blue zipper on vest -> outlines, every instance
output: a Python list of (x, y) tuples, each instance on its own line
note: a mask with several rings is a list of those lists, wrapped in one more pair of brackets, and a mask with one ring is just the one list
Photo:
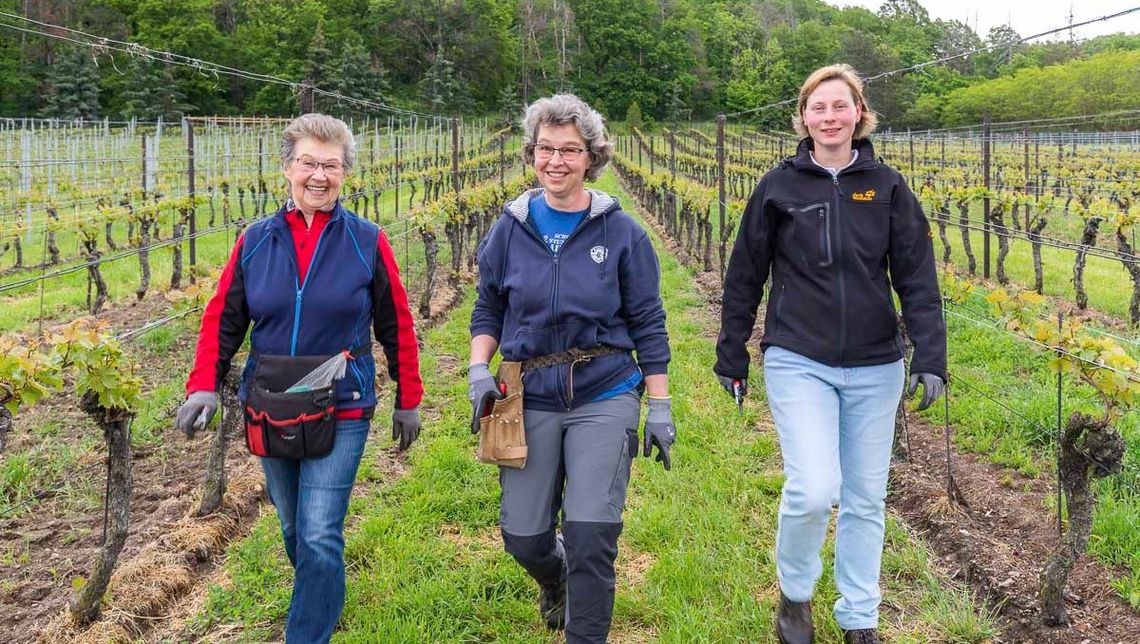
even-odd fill
[(296, 349), (299, 332), (303, 294), (309, 278), (312, 276), (321, 246), (321, 242), (329, 226), (332, 222), (332, 218), (326, 223), (319, 236), (309, 266), (305, 279), (302, 283), (299, 279), (299, 262), (294, 252), (294, 259), (296, 272), (295, 277), (295, 284), (297, 284), (294, 317), (294, 322), (290, 347), (290, 355), (296, 355)]

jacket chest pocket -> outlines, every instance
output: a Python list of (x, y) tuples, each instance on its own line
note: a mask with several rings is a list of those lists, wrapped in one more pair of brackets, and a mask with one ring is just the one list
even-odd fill
[(888, 251), (890, 238), (890, 202), (852, 201), (845, 204), (846, 212), (850, 214), (852, 250), (863, 263), (878, 264)]
[(792, 206), (786, 209), (792, 220), (794, 237), (800, 255), (805, 264), (812, 266), (829, 267), (834, 263), (833, 242), (833, 215), (830, 202), (821, 201), (803, 205)]

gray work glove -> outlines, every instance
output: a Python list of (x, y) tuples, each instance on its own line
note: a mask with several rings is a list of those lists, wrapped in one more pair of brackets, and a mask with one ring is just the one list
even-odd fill
[(206, 427), (217, 411), (220, 403), (218, 393), (210, 391), (197, 391), (190, 394), (180, 407), (176, 417), (176, 427), (184, 433), (188, 438), (192, 438), (195, 432)]
[(740, 392), (739, 392), (742, 397), (747, 393), (747, 379), (745, 378), (736, 379), (717, 374), (717, 378), (720, 385), (731, 395), (735, 396), (734, 383), (739, 383)]
[(406, 451), (419, 435), (421, 427), (421, 420), (418, 406), (410, 409), (395, 409), (392, 418), (392, 440), (399, 440), (399, 451)]
[(480, 419), (489, 406), (496, 400), (503, 398), (499, 385), (491, 374), (487, 363), (474, 363), (469, 366), (468, 377), (469, 386), (468, 391), (468, 398), (472, 405), (472, 419), (471, 432), (476, 435), (480, 429)]
[(935, 374), (922, 372), (910, 374), (909, 385), (906, 392), (908, 398), (914, 395), (920, 382), (923, 386), (923, 395), (921, 400), (916, 409), (920, 411), (927, 408), (943, 395), (945, 387), (945, 383), (941, 377)]
[(666, 470), (671, 470), (670, 448), (675, 439), (675, 430), (671, 410), (671, 398), (656, 398), (650, 397), (648, 401), (648, 412), (645, 425), (643, 446), (645, 457), (650, 457), (654, 444), (658, 449), (657, 461), (662, 462)]

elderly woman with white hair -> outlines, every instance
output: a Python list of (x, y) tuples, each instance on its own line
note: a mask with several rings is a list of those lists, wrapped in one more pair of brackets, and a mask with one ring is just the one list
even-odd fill
[[(403, 451), (416, 439), (420, 429), (419, 406), (423, 393), (418, 363), (418, 346), (412, 316), (392, 250), (380, 227), (347, 211), (339, 198), (341, 186), (354, 164), (355, 142), (345, 122), (322, 114), (306, 114), (290, 122), (283, 135), (281, 158), (291, 197), (280, 211), (254, 223), (238, 238), (214, 295), (204, 311), (194, 365), (187, 382), (187, 398), (177, 414), (177, 426), (190, 436), (217, 412), (221, 384), (252, 322), (249, 357), (243, 371), (239, 396), (244, 410), (247, 448), (261, 459), (269, 494), (280, 520), (285, 550), (296, 575), (284, 633), (287, 642), (329, 642), (345, 600), (344, 523), (349, 500), (377, 401), (372, 343), (374, 336), (385, 352), (388, 372), (395, 386), (392, 434)], [(346, 358), (344, 376), (327, 385), (293, 391), (293, 383), (338, 353)]]
[[(501, 499), (500, 524), (505, 548), (540, 585), (539, 608), (548, 628), (565, 628), (567, 643), (607, 641), (614, 601), (614, 568), (632, 457), (637, 454), (641, 393), (649, 393), (644, 443), (645, 456), (656, 445), (659, 459), (668, 470), (674, 433), (666, 375), (670, 356), (656, 254), (644, 230), (607, 194), (583, 186), (599, 176), (614, 151), (599, 114), (574, 95), (556, 95), (530, 104), (525, 113), (523, 159), (533, 168), (542, 187), (528, 191), (509, 203), (478, 249), (479, 281), (471, 323), (470, 396), (477, 420), (484, 403), (499, 396), (498, 384), (487, 367), (497, 348), (505, 360), (522, 362), (527, 459), (524, 468), (500, 467)], [(562, 511), (562, 535), (555, 531)]]

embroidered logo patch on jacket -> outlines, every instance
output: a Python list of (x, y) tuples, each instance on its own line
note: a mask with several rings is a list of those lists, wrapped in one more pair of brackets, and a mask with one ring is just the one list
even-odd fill
[(601, 264), (605, 260), (608, 250), (604, 247), (599, 245), (590, 249), (590, 258), (596, 263)]
[(869, 189), (864, 192), (860, 193), (858, 192), (852, 193), (852, 199), (856, 201), (872, 201), (876, 194), (876, 191), (873, 189)]

